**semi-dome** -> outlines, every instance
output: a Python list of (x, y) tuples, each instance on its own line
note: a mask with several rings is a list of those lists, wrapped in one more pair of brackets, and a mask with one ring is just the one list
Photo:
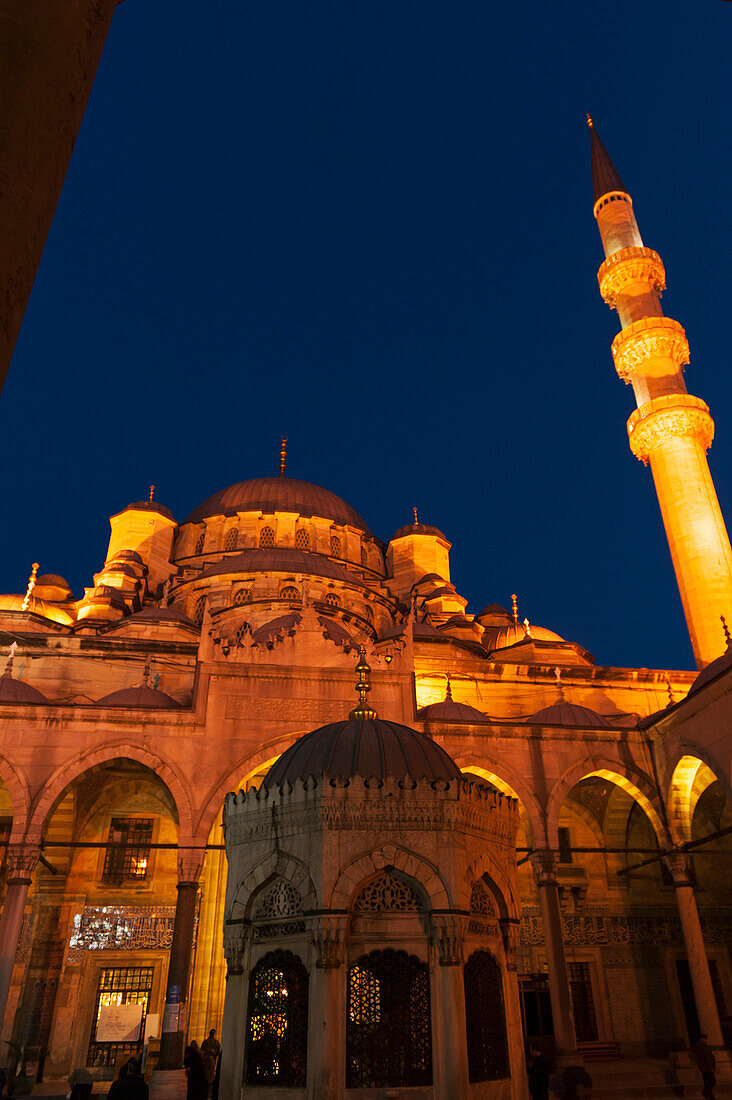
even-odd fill
[(555, 725), (581, 727), (595, 727), (610, 728), (611, 724), (606, 717), (589, 708), (563, 700), (540, 710), (534, 714), (524, 719), (525, 723), (543, 725)]
[(199, 523), (210, 517), (220, 515), (234, 515), (240, 512), (260, 511), (266, 513), (291, 512), (328, 519), (340, 524), (354, 527), (367, 534), (371, 533), (361, 516), (347, 503), (331, 491), (311, 483), (283, 476), (251, 479), (230, 486), (215, 493), (193, 510), (184, 523)]
[(724, 672), (732, 668), (732, 645), (728, 644), (726, 651), (719, 657), (713, 660), (701, 670), (692, 684), (688, 694), (690, 696), (694, 695), (706, 685)]

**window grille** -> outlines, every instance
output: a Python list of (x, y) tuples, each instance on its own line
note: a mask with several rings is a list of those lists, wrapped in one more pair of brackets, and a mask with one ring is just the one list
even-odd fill
[(394, 876), (389, 871), (384, 871), (365, 886), (356, 897), (353, 907), (354, 912), (410, 912), (418, 911), (420, 907), (419, 899), (413, 888), (406, 882)]
[(280, 593), (280, 599), (295, 601), (299, 600), (299, 592), (297, 588), (293, 586), (284, 586)]
[(338, 536), (333, 535), (330, 540), (331, 550), (331, 556), (341, 558), (341, 544), (340, 540)]
[(431, 1018), (428, 965), (403, 951), (385, 949), (362, 956), (348, 970), (346, 1048), (346, 1088), (370, 1088), (428, 1086), (432, 1084)]
[(261, 529), (259, 537), (259, 548), (275, 548), (275, 535), (274, 531), (271, 527), (267, 526)]
[(470, 1082), (477, 1082), (507, 1078), (509, 1074), (506, 1024), (501, 971), (498, 963), (489, 952), (481, 950), (471, 954), (464, 966), (464, 980), (469, 1076)]
[(251, 590), (241, 588), (235, 592), (233, 602), (234, 606), (240, 606), (251, 602), (252, 597)]
[[(88, 1051), (87, 1065), (97, 1067), (114, 1066), (118, 1055), (133, 1055), (141, 1053), (145, 1022), (152, 990), (153, 976), (153, 966), (139, 968), (117, 968), (103, 969), (100, 974), (93, 1019), (93, 1024)], [(142, 1004), (142, 1018), (138, 1040), (131, 1042), (97, 1043), (96, 1038), (102, 1007), (133, 1004)]]
[(360, 553), (361, 566), (366, 567), (368, 564), (368, 558), (366, 548), (362, 543)]
[(471, 892), (470, 909), (471, 914), (475, 914), (480, 916), (495, 917), (496, 913), (495, 905), (487, 888), (482, 881), (477, 881), (473, 883)]
[(124, 882), (143, 881), (147, 876), (153, 827), (153, 819), (132, 818), (112, 818), (110, 825), (103, 874), (103, 882), (118, 886)]
[(331, 607), (337, 608), (341, 607), (341, 599), (336, 593), (332, 592), (328, 592), (325, 597), (325, 604)]
[(238, 532), (236, 528), (231, 528), (227, 533), (225, 538), (224, 547), (224, 551), (232, 551), (237, 548), (238, 538)]
[(255, 924), (253, 938), (257, 941), (274, 938), (278, 936), (294, 934), (305, 930), (305, 924), (302, 918), (302, 904), (300, 894), (293, 885), (279, 877), (264, 894), (254, 910), (253, 917)]
[(206, 600), (206, 596), (200, 596), (196, 602), (194, 613), (194, 620), (199, 627), (203, 621), (205, 610)]
[(305, 1087), (307, 1071), (308, 974), (301, 960), (290, 952), (274, 951), (264, 956), (253, 969), (250, 977), (245, 1080), (247, 1085), (273, 1085), (283, 1087)]
[(295, 542), (295, 548), (302, 551), (309, 551), (310, 547), (309, 540), (309, 536), (307, 530), (301, 528), (296, 531)]
[(198, 537), (195, 545), (194, 554), (199, 555), (203, 552), (205, 535), (204, 536), (204, 532), (201, 532)]
[(577, 1042), (597, 1042), (598, 1034), (589, 963), (568, 963), (567, 967)]

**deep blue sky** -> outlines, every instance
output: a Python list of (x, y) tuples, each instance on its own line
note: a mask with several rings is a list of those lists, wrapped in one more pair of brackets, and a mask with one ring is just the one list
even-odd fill
[(732, 6), (715, 0), (522, 4), (458, 0), (313, 0), (128, 0), (117, 9), (0, 405), (6, 531), (0, 591), (23, 591), (31, 560), (68, 577), (78, 596), (105, 559), (109, 515), (144, 495), (151, 480), (179, 519), (218, 487), (276, 470), (280, 433), (290, 435), (291, 474), (326, 485), (354, 505), (383, 539), (411, 517), (411, 505), (452, 539), (453, 579), (474, 611), (517, 590), (522, 614), (586, 646), (601, 663), (691, 667), (691, 652), (649, 472), (628, 451), (625, 424), (633, 396), (615, 375), (609, 348), (618, 320), (600, 300), (595, 275), (603, 254), (592, 215), (585, 111), (589, 110), (634, 198), (642, 235), (667, 263), (665, 311), (685, 324), (693, 349), (688, 388), (708, 401), (718, 426), (710, 461), (724, 509), (732, 517), (731, 220)]

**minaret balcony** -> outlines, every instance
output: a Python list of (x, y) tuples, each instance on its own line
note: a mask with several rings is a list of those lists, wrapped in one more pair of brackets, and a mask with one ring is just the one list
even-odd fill
[(673, 394), (656, 398), (642, 405), (634, 411), (628, 419), (627, 426), (631, 451), (644, 465), (648, 464), (654, 452), (670, 440), (684, 437), (696, 439), (706, 452), (714, 439), (714, 422), (704, 401), (694, 396), (686, 394)]
[(641, 286), (649, 290), (655, 290), (659, 297), (666, 288), (664, 265), (658, 253), (646, 247), (628, 247), (611, 254), (601, 266), (598, 272), (598, 282), (603, 299), (612, 308), (617, 309), (618, 297), (628, 293), (631, 288)]
[[(670, 360), (678, 372), (689, 362), (689, 347), (684, 328), (675, 320), (662, 316), (654, 316), (635, 321), (621, 330), (612, 342), (612, 352), (618, 376), (626, 383), (632, 383), (635, 373), (657, 374), (653, 366), (654, 360), (667, 364)], [(663, 373), (668, 373), (664, 366)]]

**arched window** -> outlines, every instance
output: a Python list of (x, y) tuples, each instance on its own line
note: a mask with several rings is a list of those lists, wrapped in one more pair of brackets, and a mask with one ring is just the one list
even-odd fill
[(325, 597), (325, 604), (331, 607), (337, 608), (341, 606), (341, 600), (339, 596), (334, 592), (328, 592)]
[(196, 542), (194, 552), (197, 556), (203, 552), (205, 534), (204, 534), (203, 530), (199, 535)]
[(330, 541), (331, 549), (331, 556), (341, 558), (341, 543), (339, 537), (333, 534)]
[(480, 950), (471, 954), (464, 967), (464, 980), (469, 1077), (472, 1083), (509, 1077), (507, 1037), (501, 971), (498, 963), (489, 952)]
[(255, 907), (252, 918), (254, 923), (253, 940), (258, 941), (305, 931), (305, 924), (302, 918), (302, 901), (299, 893), (293, 885), (282, 878), (278, 878), (261, 896)]
[(353, 906), (354, 912), (395, 912), (416, 911), (420, 908), (419, 899), (411, 885), (388, 871), (383, 871), (363, 887), (356, 897)]
[(233, 606), (240, 606), (247, 603), (250, 603), (252, 598), (251, 594), (251, 590), (243, 588), (239, 588), (234, 595), (233, 602)]
[(201, 596), (196, 601), (194, 613), (194, 620), (199, 626), (202, 624), (204, 616), (206, 603), (206, 596)]
[(284, 600), (296, 601), (300, 599), (298, 590), (295, 586), (287, 585), (281, 589), (280, 598)]
[(309, 551), (310, 548), (308, 532), (304, 528), (300, 528), (296, 531), (295, 542), (295, 548), (302, 551)]
[(288, 951), (274, 951), (267, 954), (258, 962), (251, 973), (249, 991), (245, 1080), (247, 1085), (273, 1085), (283, 1087), (305, 1087), (307, 1071), (308, 974), (300, 959)]
[(387, 949), (361, 956), (349, 969), (347, 991), (346, 1088), (363, 1088), (427, 1086), (432, 1084), (431, 1020), (428, 965), (403, 951)]
[(238, 532), (236, 528), (230, 528), (225, 537), (224, 548), (225, 551), (232, 551), (237, 548)]
[(365, 567), (368, 565), (368, 558), (366, 548), (362, 543), (361, 547), (360, 554), (361, 565)]
[(275, 535), (274, 530), (270, 527), (266, 526), (261, 529), (259, 537), (259, 548), (275, 548)]

